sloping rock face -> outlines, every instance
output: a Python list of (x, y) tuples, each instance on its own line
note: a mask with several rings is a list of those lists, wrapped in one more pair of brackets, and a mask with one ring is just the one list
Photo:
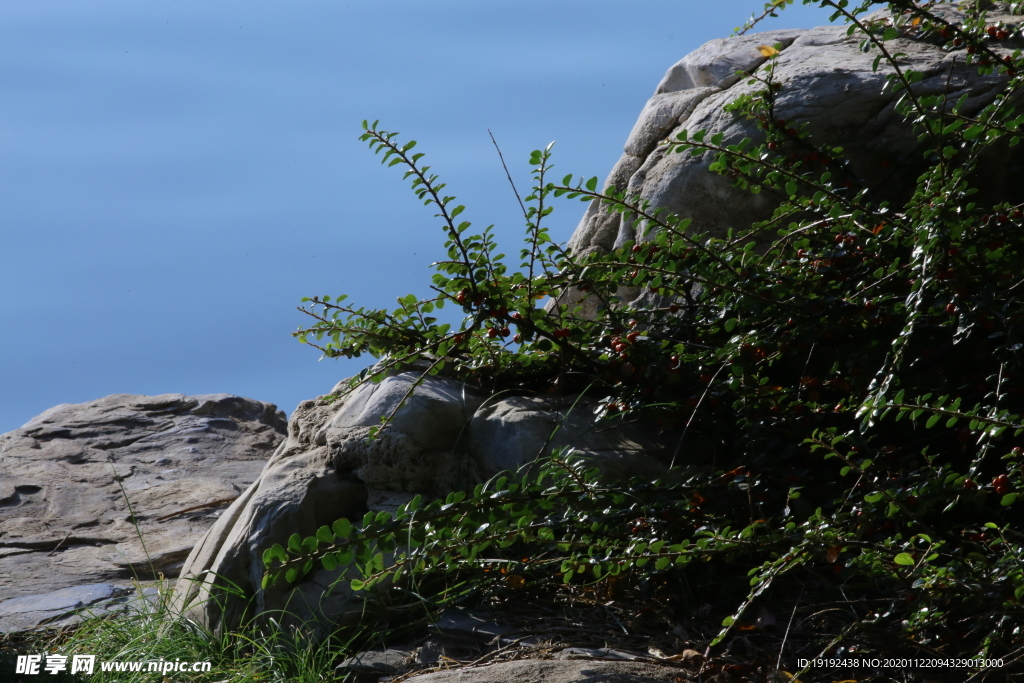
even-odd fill
[(0, 617), (11, 617), (15, 607), (29, 609), (35, 597), (43, 608), (49, 592), (89, 585), (128, 584), (132, 578), (153, 579), (156, 572), (174, 578), (190, 550), (221, 512), (253, 482), (286, 433), (286, 415), (271, 404), (226, 394), (191, 396), (170, 394), (159, 396), (113, 395), (92, 402), (54, 407), (18, 429), (0, 436)]
[[(779, 202), (768, 193), (754, 194), (733, 186), (729, 179), (709, 171), (712, 157), (665, 153), (663, 143), (685, 130), (692, 135), (698, 131), (723, 134), (722, 146), (735, 144), (744, 138), (764, 140), (755, 123), (723, 110), (727, 104), (764, 87), (736, 74), (737, 69), (749, 74), (767, 61), (759, 46), (776, 46), (782, 49), (776, 61), (775, 82), (782, 85), (775, 103), (776, 116), (791, 126), (805, 124), (814, 144), (843, 147), (852, 175), (870, 191), (873, 202), (908, 199), (917, 178), (927, 168), (918, 134), (894, 110), (899, 93), (883, 88), (892, 69), (883, 62), (876, 73), (871, 67), (878, 50), (860, 51), (861, 36), (846, 36), (846, 26), (829, 26), (806, 30), (772, 31), (709, 41), (671, 67), (658, 85), (629, 136), (623, 154), (607, 178), (605, 188), (614, 187), (693, 221), (690, 229), (721, 236), (730, 228), (742, 229), (770, 217)], [(970, 116), (992, 101), (1005, 76), (978, 76), (977, 67), (964, 65), (965, 50), (949, 52), (927, 42), (900, 38), (888, 49), (907, 55), (899, 60), (903, 68), (924, 72), (925, 78), (913, 88), (918, 95), (947, 93), (950, 104), (967, 94), (961, 113)], [(651, 238), (635, 234), (632, 222), (619, 214), (609, 214), (592, 202), (570, 241), (569, 246), (577, 254), (613, 250), (630, 241)], [(1024, 199), (1024, 150), (990, 149), (973, 181), (983, 196), (1018, 202)], [(993, 10), (988, 14), (990, 21), (1020, 22), (1022, 18)], [(1019, 38), (996, 47), (1007, 53), (1023, 45)], [(954, 21), (960, 15), (952, 6), (935, 9)]]
[[(308, 536), (340, 518), (361, 519), (367, 510), (393, 510), (419, 493), (429, 498), (471, 486), (502, 470), (514, 470), (557, 448), (570, 445), (612, 477), (658, 476), (666, 471), (667, 453), (642, 427), (597, 423), (592, 404), (534, 396), (486, 397), (453, 380), (429, 377), (410, 394), (419, 373), (402, 373), (375, 384), (365, 384), (337, 401), (321, 399), (303, 402), (292, 416), (288, 436), (253, 485), (219, 519), (188, 557), (176, 590), (176, 600), (192, 617), (214, 629), (231, 629), (252, 614), (279, 613), (296, 622), (315, 620), (327, 625), (358, 617), (364, 606), (342, 584), (328, 591), (342, 573), (317, 569), (296, 586), (261, 590), (263, 550), (277, 543), (285, 544), (292, 533)], [(375, 439), (369, 439), (370, 429), (394, 412), (394, 419)], [(337, 385), (332, 394), (344, 393), (348, 382)]]

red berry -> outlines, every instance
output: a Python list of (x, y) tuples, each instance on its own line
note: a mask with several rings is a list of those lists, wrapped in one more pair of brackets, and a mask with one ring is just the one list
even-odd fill
[(676, 304), (670, 304), (668, 308), (669, 312), (672, 313), (677, 313), (680, 309), (680, 307)]
[(993, 479), (993, 487), (998, 495), (1005, 495), (1010, 491), (1008, 477), (1006, 474), (1001, 474)]
[(630, 343), (635, 343), (639, 337), (639, 333), (635, 331), (634, 331), (627, 334), (627, 338)]
[(972, 480), (973, 479), (968, 478), (963, 481), (963, 487), (966, 489), (973, 490), (977, 488), (977, 483)]
[(507, 327), (503, 327), (500, 331), (501, 336), (504, 337), (508, 337), (511, 333), (510, 329)]
[(461, 304), (465, 302), (468, 294), (466, 290), (462, 290), (455, 297), (457, 302)]
[(949, 314), (955, 314), (957, 310), (955, 304), (951, 303), (948, 303), (945, 308), (945, 312)]
[(487, 332), (487, 336), (490, 338), (494, 338), (498, 336), (498, 330), (494, 328), (488, 328)]
[(642, 250), (642, 246), (638, 244), (637, 244), (632, 247), (631, 251), (634, 253), (638, 253)]
[(710, 383), (712, 379), (711, 375), (707, 374), (701, 374), (699, 377), (700, 382), (706, 384)]

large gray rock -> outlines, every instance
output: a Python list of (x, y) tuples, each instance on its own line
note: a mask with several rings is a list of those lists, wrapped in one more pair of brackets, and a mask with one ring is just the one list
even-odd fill
[(225, 394), (193, 396), (170, 394), (159, 396), (112, 395), (89, 403), (53, 407), (15, 431), (0, 435), (0, 611), (10, 618), (15, 607), (29, 611), (37, 601), (41, 612), (52, 612), (46, 593), (92, 584), (127, 584), (134, 578), (149, 580), (156, 574), (175, 577), (188, 553), (221, 511), (255, 480), (270, 454), (284, 438), (287, 417), (271, 404)]
[[(430, 377), (409, 395), (418, 373), (403, 373), (374, 384), (365, 384), (336, 401), (325, 398), (303, 402), (292, 416), (288, 437), (268, 463), (258, 480), (225, 512), (189, 556), (176, 589), (176, 602), (196, 619), (214, 629), (234, 628), (248, 615), (283, 612), (294, 621), (317, 620), (324, 624), (340, 623), (363, 612), (362, 600), (354, 600), (345, 583), (331, 588), (341, 574), (319, 568), (294, 588), (287, 586), (261, 590), (263, 550), (276, 543), (285, 544), (292, 533), (307, 536), (342, 517), (360, 520), (367, 510), (393, 510), (419, 493), (428, 499), (468, 487), (500, 471), (515, 470), (557, 447), (571, 445), (611, 476), (657, 476), (667, 470), (657, 442), (632, 425), (600, 424), (588, 402), (526, 396), (503, 396), (490, 399), (454, 380)], [(372, 440), (370, 430), (394, 412), (394, 419)], [(347, 382), (337, 385), (331, 395), (345, 393)]]
[[(927, 168), (918, 134), (894, 109), (899, 94), (883, 87), (892, 68), (883, 63), (876, 73), (871, 67), (878, 50), (866, 53), (860, 50), (861, 35), (846, 36), (846, 26), (828, 26), (805, 30), (774, 31), (709, 41), (670, 68), (642, 112), (624, 146), (624, 153), (607, 178), (605, 187), (614, 187), (693, 221), (690, 229), (721, 236), (730, 228), (745, 229), (755, 222), (770, 218), (779, 201), (768, 193), (754, 194), (733, 186), (729, 179), (709, 171), (710, 157), (666, 153), (662, 144), (684, 130), (723, 134), (723, 145), (735, 144), (745, 137), (763, 141), (763, 134), (752, 121), (724, 111), (724, 106), (763, 87), (735, 74), (739, 70), (749, 74), (767, 61), (761, 46), (780, 46), (774, 80), (782, 85), (775, 104), (776, 117), (795, 127), (805, 123), (815, 144), (844, 147), (853, 175), (871, 190), (873, 201), (908, 199), (917, 176)], [(906, 53), (900, 60), (902, 68), (920, 71), (926, 76), (914, 89), (917, 95), (947, 93), (951, 103), (968, 94), (962, 113), (970, 115), (991, 102), (1007, 77), (998, 75), (978, 76), (977, 67), (964, 65), (965, 50), (948, 52), (928, 42), (900, 39), (889, 46), (892, 51)], [(576, 254), (610, 251), (632, 240), (650, 238), (635, 233), (633, 222), (620, 214), (610, 214), (592, 202), (568, 244)], [(1024, 150), (991, 149), (974, 180), (983, 199), (1024, 200)], [(1020, 24), (1021, 17), (990, 10), (989, 20)], [(1020, 38), (997, 47), (1005, 54), (1021, 46)], [(959, 13), (951, 5), (937, 8), (954, 20)]]

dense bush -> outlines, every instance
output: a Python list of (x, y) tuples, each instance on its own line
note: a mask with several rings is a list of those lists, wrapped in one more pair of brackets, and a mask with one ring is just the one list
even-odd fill
[[(343, 520), (307, 539), (266, 550), (267, 583), (296, 580), (318, 562), (329, 568), (355, 561), (352, 587), (368, 590), (406, 574), (433, 582), (435, 600), (557, 594), (581, 599), (612, 587), (683, 622), (695, 643), (725, 645), (739, 633), (760, 644), (745, 666), (795, 671), (798, 656), (975, 657), (1004, 660), (1002, 668), (971, 665), (979, 679), (1021, 669), (1024, 586), (1020, 493), (1024, 458), (1024, 340), (1024, 213), (1003, 198), (980, 204), (971, 176), (987, 148), (1018, 145), (1023, 117), (1017, 113), (1024, 61), (1005, 41), (1020, 38), (1020, 27), (988, 23), (982, 3), (969, 3), (963, 23), (950, 23), (930, 11), (933, 3), (824, 1), (893, 71), (888, 87), (901, 92), (898, 111), (919, 128), (928, 164), (913, 196), (898, 205), (873, 202), (868, 188), (844, 165), (842, 149), (820, 146), (797, 125), (774, 116), (774, 56), (751, 77), (763, 86), (757, 95), (735, 100), (728, 110), (757, 121), (761, 136), (725, 147), (715, 131), (690, 131), (667, 143), (669, 153), (712, 156), (712, 169), (753, 192), (771, 193), (783, 200), (771, 219), (719, 237), (693, 232), (688, 221), (648, 207), (614, 189), (598, 191), (597, 180), (550, 179), (550, 149), (533, 152), (533, 189), (525, 201), (526, 244), (512, 266), (489, 232), (474, 233), (454, 199), (397, 135), (367, 124), (363, 137), (388, 165), (403, 165), (419, 198), (438, 209), (449, 258), (434, 265), (430, 298), (403, 297), (394, 311), (349, 307), (341, 296), (309, 298), (306, 310), (317, 322), (296, 334), (329, 357), (371, 355), (380, 361), (354, 380), (354, 385), (401, 370), (455, 377), (482, 388), (592, 394), (606, 420), (651, 420), (679, 449), (668, 482), (626, 483), (611, 489), (568, 454), (429, 505), (417, 499), (394, 515), (369, 513), (361, 524)], [(1004, 74), (1004, 91), (974, 117), (961, 114), (962, 103), (913, 93), (921, 74), (901, 66), (892, 45), (905, 38), (935, 42), (987, 73)], [(611, 253), (578, 257), (552, 241), (544, 225), (555, 196), (594, 201), (633, 220), (640, 240)], [(872, 4), (888, 6), (889, 16), (864, 18)], [(710, 590), (715, 597), (710, 615), (696, 617)], [(766, 16), (792, 1), (777, 0), (766, 7)], [(445, 323), (445, 306), (463, 314)]]

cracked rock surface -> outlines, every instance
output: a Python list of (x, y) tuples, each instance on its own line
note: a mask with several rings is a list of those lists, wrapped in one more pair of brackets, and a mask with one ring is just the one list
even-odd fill
[(109, 584), (127, 585), (134, 578), (150, 580), (156, 572), (174, 578), (190, 550), (216, 518), (258, 475), (267, 459), (284, 437), (287, 417), (273, 405), (228, 394), (189, 396), (169, 394), (158, 396), (114, 395), (86, 403), (55, 406), (16, 430), (0, 435), (0, 620), (31, 609), (34, 602), (43, 610), (62, 590)]

